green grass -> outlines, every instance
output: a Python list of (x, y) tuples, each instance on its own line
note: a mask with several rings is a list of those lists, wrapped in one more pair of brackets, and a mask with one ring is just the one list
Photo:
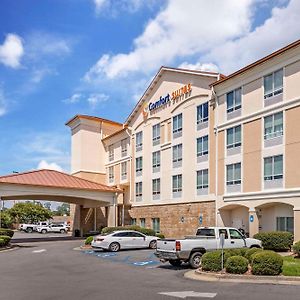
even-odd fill
[(282, 275), (287, 276), (300, 276), (300, 258), (288, 257), (284, 257), (283, 270)]

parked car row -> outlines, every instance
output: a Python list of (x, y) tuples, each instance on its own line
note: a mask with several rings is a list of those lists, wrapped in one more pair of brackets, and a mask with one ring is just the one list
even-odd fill
[(67, 233), (70, 229), (70, 225), (65, 222), (61, 222), (51, 223), (44, 221), (46, 222), (40, 222), (33, 224), (20, 224), (19, 229), (21, 231), (23, 231), (28, 233), (37, 232), (44, 234), (52, 232), (53, 233)]
[(91, 244), (93, 248), (106, 250), (116, 252), (122, 249), (130, 249), (145, 248), (156, 249), (155, 254), (162, 262), (168, 262), (172, 265), (177, 266), (184, 262), (189, 263), (192, 268), (198, 268), (201, 263), (201, 258), (204, 253), (222, 248), (226, 249), (235, 248), (261, 248), (262, 246), (261, 241), (252, 238), (248, 238), (238, 230), (236, 228), (224, 227), (202, 227), (198, 228), (195, 236), (187, 237), (183, 239), (160, 239), (155, 236), (147, 236), (139, 232), (132, 230), (125, 230), (115, 231), (111, 233), (95, 236)]

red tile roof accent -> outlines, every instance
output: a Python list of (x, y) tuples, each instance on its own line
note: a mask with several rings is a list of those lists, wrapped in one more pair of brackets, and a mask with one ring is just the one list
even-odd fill
[(122, 192), (119, 189), (102, 184), (94, 182), (54, 170), (43, 169), (41, 170), (35, 170), (27, 172), (21, 173), (12, 174), (4, 176), (0, 176), (0, 183), (27, 185), (40, 186), (62, 188), (88, 190), (107, 192)]

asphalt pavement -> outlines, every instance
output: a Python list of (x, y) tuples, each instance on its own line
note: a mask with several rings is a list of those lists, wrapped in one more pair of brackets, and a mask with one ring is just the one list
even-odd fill
[(161, 264), (155, 257), (152, 250), (139, 250), (121, 251), (116, 253), (73, 250), (80, 245), (80, 241), (72, 241), (40, 242), (23, 244), (15, 250), (0, 252), (0, 300), (22, 300), (27, 299), (42, 300), (63, 299), (67, 300), (96, 299), (115, 300), (130, 299), (135, 300), (170, 299), (217, 299), (232, 300), (236, 299), (251, 300), (255, 299), (274, 300), (280, 300), (288, 298), (290, 300), (299, 300), (300, 286), (282, 286), (267, 284), (249, 284), (194, 281), (183, 277), (184, 273), (188, 270), (188, 266), (178, 267), (173, 267), (167, 264)]

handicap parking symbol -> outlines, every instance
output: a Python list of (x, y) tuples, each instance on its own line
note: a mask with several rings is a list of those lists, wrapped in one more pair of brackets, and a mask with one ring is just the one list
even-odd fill
[(134, 262), (133, 265), (138, 266), (144, 266), (153, 264), (157, 264), (159, 262), (153, 261), (149, 260), (151, 261), (144, 261), (138, 262)]

